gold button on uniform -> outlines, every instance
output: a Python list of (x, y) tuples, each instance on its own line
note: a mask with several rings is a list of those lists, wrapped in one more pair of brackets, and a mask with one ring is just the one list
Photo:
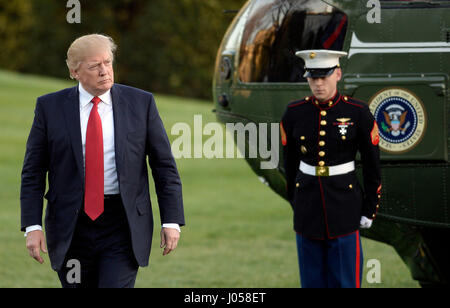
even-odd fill
[(323, 126), (324, 126), (328, 123), (324, 120), (323, 120), (319, 123)]
[(321, 157), (325, 156), (325, 152), (324, 151), (320, 151), (319, 154), (320, 158)]
[(324, 165), (325, 167), (325, 162), (323, 161), (319, 161), (319, 166), (323, 167)]
[(301, 151), (304, 155), (305, 154), (307, 153), (307, 149), (303, 144), (301, 147)]
[(298, 183), (296, 183), (296, 187), (299, 187), (301, 185)]
[(351, 183), (349, 186), (350, 189), (353, 189), (353, 185)]
[(325, 147), (325, 141), (319, 141), (319, 146), (323, 147), (324, 145)]
[(301, 140), (305, 140), (305, 136), (301, 136), (300, 139)]
[(322, 116), (326, 116), (327, 114), (328, 113), (324, 110), (322, 110), (321, 113)]
[(321, 132), (320, 130), (320, 136), (325, 136), (326, 134), (326, 132), (322, 130)]
[(342, 140), (346, 140), (346, 136), (342, 136), (341, 138)]

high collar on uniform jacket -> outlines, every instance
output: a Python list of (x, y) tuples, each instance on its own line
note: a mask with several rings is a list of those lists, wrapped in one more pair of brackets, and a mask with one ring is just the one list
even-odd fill
[(321, 110), (326, 110), (334, 107), (341, 100), (341, 96), (339, 92), (337, 90), (335, 94), (331, 99), (321, 102), (314, 96), (312, 98), (311, 102), (317, 107)]

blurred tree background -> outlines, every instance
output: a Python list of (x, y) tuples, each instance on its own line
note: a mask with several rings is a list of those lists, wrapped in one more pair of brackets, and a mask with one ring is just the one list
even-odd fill
[(122, 83), (142, 88), (149, 91), (198, 98), (211, 99), (211, 83), (217, 49), (227, 28), (235, 14), (225, 14), (224, 10), (239, 10), (247, 0), (168, 0), (79, 0), (81, 8), (81, 23), (67, 23), (66, 16), (73, 6), (66, 8), (67, 0), (0, 0), (0, 69), (58, 77), (69, 78), (68, 72), (65, 62), (67, 49), (72, 41), (79, 36), (91, 33), (103, 33), (112, 37), (118, 46), (115, 62), (116, 82)]

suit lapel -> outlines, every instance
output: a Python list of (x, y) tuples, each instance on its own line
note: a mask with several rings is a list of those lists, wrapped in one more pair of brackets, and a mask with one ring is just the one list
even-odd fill
[(113, 107), (114, 125), (114, 132), (115, 154), (116, 165), (117, 171), (119, 178), (123, 167), (125, 148), (127, 140), (127, 133), (128, 129), (127, 125), (128, 113), (128, 107), (129, 103), (126, 97), (117, 85), (114, 85), (111, 89), (111, 94)]
[(68, 131), (69, 131), (72, 148), (75, 158), (77, 167), (79, 171), (82, 181), (83, 185), (82, 186), (84, 190), (84, 172), (83, 163), (82, 144), (81, 135), (80, 116), (79, 99), (78, 86), (72, 88), (64, 103), (64, 114)]

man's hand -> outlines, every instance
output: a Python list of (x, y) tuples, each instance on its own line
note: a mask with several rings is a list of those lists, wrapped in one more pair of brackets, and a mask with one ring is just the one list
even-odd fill
[(40, 254), (40, 251), (44, 252), (42, 253), (47, 253), (46, 244), (44, 235), (43, 231), (39, 230), (35, 230), (28, 233), (26, 239), (26, 248), (28, 249), (30, 256), (40, 263), (42, 264), (44, 261)]
[(168, 254), (177, 247), (177, 244), (180, 237), (180, 233), (176, 229), (163, 227), (161, 231), (161, 243), (160, 248), (164, 248), (163, 255), (164, 256)]

